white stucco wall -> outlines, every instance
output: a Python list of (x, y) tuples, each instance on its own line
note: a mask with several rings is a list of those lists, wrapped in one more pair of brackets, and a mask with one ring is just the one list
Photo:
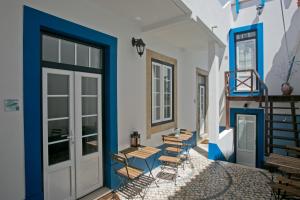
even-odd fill
[[(28, 1), (14, 0), (2, 0), (0, 3), (0, 24), (1, 28), (0, 35), (0, 125), (0, 156), (1, 160), (0, 165), (0, 190), (1, 198), (19, 200), (25, 198), (24, 151), (23, 108), (22, 102), (23, 94), (23, 76), (22, 72), (23, 66), (23, 6), (24, 4), (56, 16), (114, 36), (118, 38), (118, 134), (119, 150), (129, 146), (129, 136), (132, 131), (136, 130), (142, 133), (142, 143), (153, 146), (157, 146), (161, 144), (161, 134), (156, 134), (150, 140), (146, 140), (146, 73), (145, 54), (141, 59), (137, 54), (135, 49), (131, 45), (131, 37), (138, 37), (143, 36), (138, 26), (115, 13), (110, 12), (94, 1), (68, 0), (54, 0), (48, 1), (32, 0)], [(178, 126), (192, 129), (196, 129), (196, 106), (195, 102), (196, 90), (196, 67), (206, 69), (208, 68), (208, 55), (206, 51), (190, 52), (187, 50), (176, 48), (157, 39), (145, 36), (144, 40), (148, 48), (163, 54), (176, 58), (178, 61)], [(4, 112), (3, 101), (10, 98), (19, 99), (21, 104), (20, 112)]]
[[(275, 95), (281, 94), (280, 88), (286, 77), (288, 69), (288, 59), (286, 50), (281, 12), (280, 0), (272, 0), (270, 1), (266, 1), (265, 7), (261, 15), (257, 17), (256, 6), (256, 1), (251, 1), (248, 3), (241, 4), (240, 14), (236, 15), (234, 10), (231, 11), (231, 27), (233, 28), (248, 25), (259, 23), (263, 23), (264, 27), (264, 75), (265, 81), (269, 89), (269, 93)], [(283, 0), (283, 10), (285, 18), (289, 51), (289, 55), (290, 57), (294, 55), (296, 46), (300, 44), (300, 10), (297, 6), (296, 1), (292, 0)], [(300, 94), (300, 88), (296, 86), (300, 83), (299, 79), (300, 75), (300, 65), (297, 64), (298, 72), (293, 75), (290, 83), (295, 86), (294, 94)], [(236, 7), (232, 6), (233, 10)]]

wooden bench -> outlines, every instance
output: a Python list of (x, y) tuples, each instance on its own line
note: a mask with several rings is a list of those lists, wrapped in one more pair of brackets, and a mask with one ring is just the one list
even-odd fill
[(300, 170), (300, 159), (288, 156), (284, 156), (272, 153), (267, 157), (265, 163), (270, 166), (272, 166), (278, 168), (283, 167), (289, 169), (296, 170)]
[(273, 193), (274, 193), (280, 196), (284, 197), (289, 196), (300, 197), (300, 182), (295, 180), (290, 179), (282, 176), (280, 176), (276, 178), (276, 182), (272, 183), (271, 186)]

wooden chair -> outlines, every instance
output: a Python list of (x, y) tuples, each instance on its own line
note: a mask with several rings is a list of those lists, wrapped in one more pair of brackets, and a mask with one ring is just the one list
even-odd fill
[(300, 181), (298, 181), (281, 176), (280, 176), (276, 178), (276, 181), (271, 184), (272, 192), (272, 196), (276, 199), (296, 198), (300, 198)]
[(163, 143), (165, 146), (162, 157), (161, 155), (158, 160), (160, 161), (161, 165), (161, 173), (163, 173), (167, 170), (170, 169), (176, 173), (172, 174), (174, 175), (172, 179), (175, 183), (176, 186), (176, 181), (178, 174), (178, 168), (181, 164), (182, 163), (180, 157), (179, 157), (183, 150), (183, 145), (182, 140), (181, 140), (174, 136), (169, 136), (163, 135), (165, 136), (162, 136)]
[[(140, 178), (144, 173), (144, 171), (135, 167), (131, 166), (128, 165), (128, 162), (126, 157), (122, 154), (113, 154), (112, 156), (112, 160), (114, 160), (116, 162), (112, 164), (112, 166), (115, 172), (120, 178), (120, 183), (118, 187), (118, 190), (126, 185), (130, 185), (131, 183), (131, 189), (132, 189), (136, 192), (133, 194), (137, 193), (143, 200), (145, 195), (146, 194), (142, 195), (142, 191), (143, 189), (137, 184), (134, 181)], [(114, 193), (116, 193), (115, 190)]]
[(181, 134), (187, 135), (191, 137), (191, 139), (187, 140), (189, 141), (184, 142), (184, 156), (185, 160), (190, 162), (191, 164), (191, 160), (190, 151), (192, 148), (191, 140), (193, 135), (193, 132), (190, 130), (185, 129), (181, 129)]

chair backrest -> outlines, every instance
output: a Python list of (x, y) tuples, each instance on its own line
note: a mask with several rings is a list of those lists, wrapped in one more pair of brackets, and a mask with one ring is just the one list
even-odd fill
[(167, 141), (174, 142), (182, 142), (182, 140), (174, 136), (170, 136), (164, 135), (162, 137), (163, 142)]
[(190, 131), (188, 131), (184, 130), (186, 131), (181, 131), (181, 133), (188, 135), (192, 135), (194, 134)]
[(127, 165), (127, 160), (125, 156), (121, 154), (113, 154), (112, 157), (113, 160), (117, 162), (127, 166), (128, 164)]

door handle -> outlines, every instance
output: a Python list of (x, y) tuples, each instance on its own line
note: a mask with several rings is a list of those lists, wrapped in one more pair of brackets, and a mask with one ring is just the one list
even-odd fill
[(70, 133), (68, 137), (67, 137), (71, 142), (73, 145), (75, 143), (73, 135), (73, 131), (71, 130), (70, 129)]

